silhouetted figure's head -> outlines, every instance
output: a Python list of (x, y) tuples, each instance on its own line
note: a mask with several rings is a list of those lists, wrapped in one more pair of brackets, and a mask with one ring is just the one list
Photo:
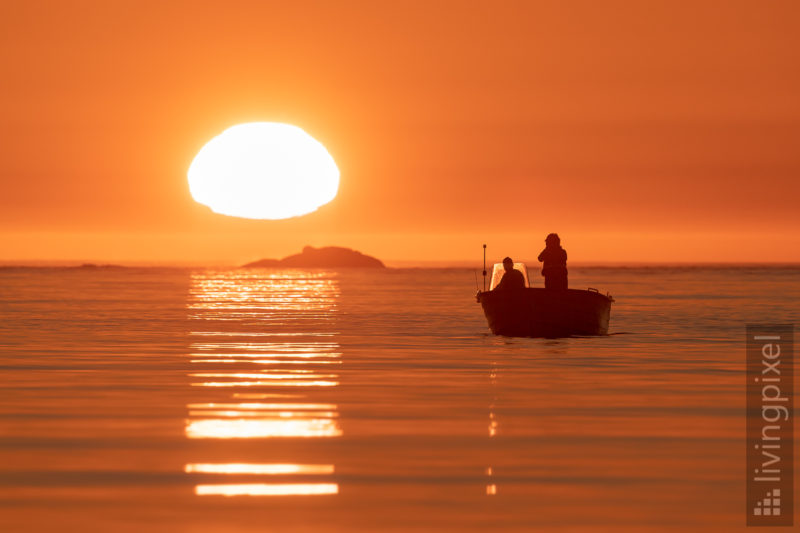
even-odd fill
[(545, 240), (546, 246), (551, 247), (556, 247), (560, 246), (560, 240), (559, 236), (555, 233), (548, 234)]
[(506, 272), (510, 271), (514, 269), (514, 265), (513, 261), (510, 257), (506, 257), (503, 261), (503, 265)]

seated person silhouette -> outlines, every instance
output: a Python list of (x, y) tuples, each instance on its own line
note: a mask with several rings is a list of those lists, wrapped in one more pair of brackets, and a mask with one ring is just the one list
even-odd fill
[(568, 289), (568, 283), (566, 263), (567, 259), (567, 253), (560, 245), (560, 239), (557, 234), (551, 233), (546, 238), (546, 248), (538, 255), (538, 260), (544, 264), (541, 272), (545, 279), (545, 289)]
[(520, 271), (514, 269), (514, 265), (513, 261), (509, 256), (503, 259), (503, 265), (505, 271), (501, 280), (493, 290), (494, 291), (501, 291), (522, 289), (525, 288), (525, 279), (523, 275)]

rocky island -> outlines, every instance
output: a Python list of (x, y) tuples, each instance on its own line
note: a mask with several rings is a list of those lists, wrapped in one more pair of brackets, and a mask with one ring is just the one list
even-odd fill
[(333, 246), (317, 248), (305, 246), (300, 254), (291, 255), (282, 259), (264, 259), (243, 265), (242, 268), (264, 268), (287, 267), (320, 268), (357, 267), (364, 268), (385, 268), (384, 264), (378, 259), (347, 248)]

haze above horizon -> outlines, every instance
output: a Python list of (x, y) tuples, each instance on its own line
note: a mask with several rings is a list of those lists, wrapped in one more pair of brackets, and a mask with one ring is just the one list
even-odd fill
[[(0, 66), (4, 74), (0, 112), (4, 125), (0, 147), (0, 262), (67, 262), (236, 264), (294, 253), (305, 245), (350, 247), (388, 262), (479, 262), (482, 242), (498, 257), (536, 258), (548, 233), (559, 232), (572, 263), (800, 263), (800, 211), (796, 207), (800, 170), (800, 34), (796, 30), (800, 4), (787, 1), (736, 4), (705, 1), (680, 6), (672, 2), (474, 3), (446, 2), (394, 5), (369, 2), (171, 2), (164, 4), (89, 1), (84, 3), (54, 3), (45, 10), (29, 2), (0, 5)], [(232, 125), (260, 121), (296, 124), (325, 146), (341, 171), (338, 197), (309, 215), (283, 220), (245, 220), (218, 215), (191, 200), (185, 176), (191, 162), (205, 142)]]

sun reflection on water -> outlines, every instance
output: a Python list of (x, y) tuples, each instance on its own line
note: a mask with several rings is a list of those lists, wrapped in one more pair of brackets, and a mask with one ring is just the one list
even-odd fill
[(204, 463), (200, 464), (187, 464), (185, 467), (185, 472), (190, 473), (210, 473), (233, 474), (268, 474), (272, 475), (299, 474), (332, 474), (334, 471), (334, 465), (315, 465), (293, 464), (261, 464), (239, 463), (221, 464)]
[[(327, 272), (250, 270), (193, 273), (188, 305), (189, 318), (196, 325), (189, 335), (197, 340), (190, 343), (189, 358), (193, 368), (188, 374), (192, 387), (209, 392), (206, 397), (188, 404), (185, 434), (188, 439), (207, 439), (326, 438), (342, 436), (338, 420), (338, 405), (320, 396), (340, 383), (335, 365), (342, 363), (340, 349), (333, 326), (339, 294), (338, 282), (332, 273)], [(306, 483), (205, 483), (194, 486), (196, 495), (248, 496), (338, 494), (338, 484), (314, 481)], [(307, 465), (288, 463), (231, 463), (190, 463), (185, 468), (186, 474), (236, 475), (329, 476), (334, 473), (334, 465)], [(292, 388), (294, 393), (278, 392)]]
[(233, 496), (288, 496), (311, 495), (323, 495), (338, 494), (338, 484), (334, 483), (277, 483), (273, 484), (257, 483), (250, 484), (217, 484), (209, 485), (203, 484), (195, 486), (195, 493), (200, 496), (212, 495)]
[(196, 420), (190, 421), (186, 428), (186, 436), (193, 439), (206, 438), (231, 439), (238, 438), (296, 437), (340, 437), (342, 433), (334, 420), (322, 418), (300, 420), (289, 418), (275, 418), (270, 419), (235, 419), (231, 420), (215, 419)]

